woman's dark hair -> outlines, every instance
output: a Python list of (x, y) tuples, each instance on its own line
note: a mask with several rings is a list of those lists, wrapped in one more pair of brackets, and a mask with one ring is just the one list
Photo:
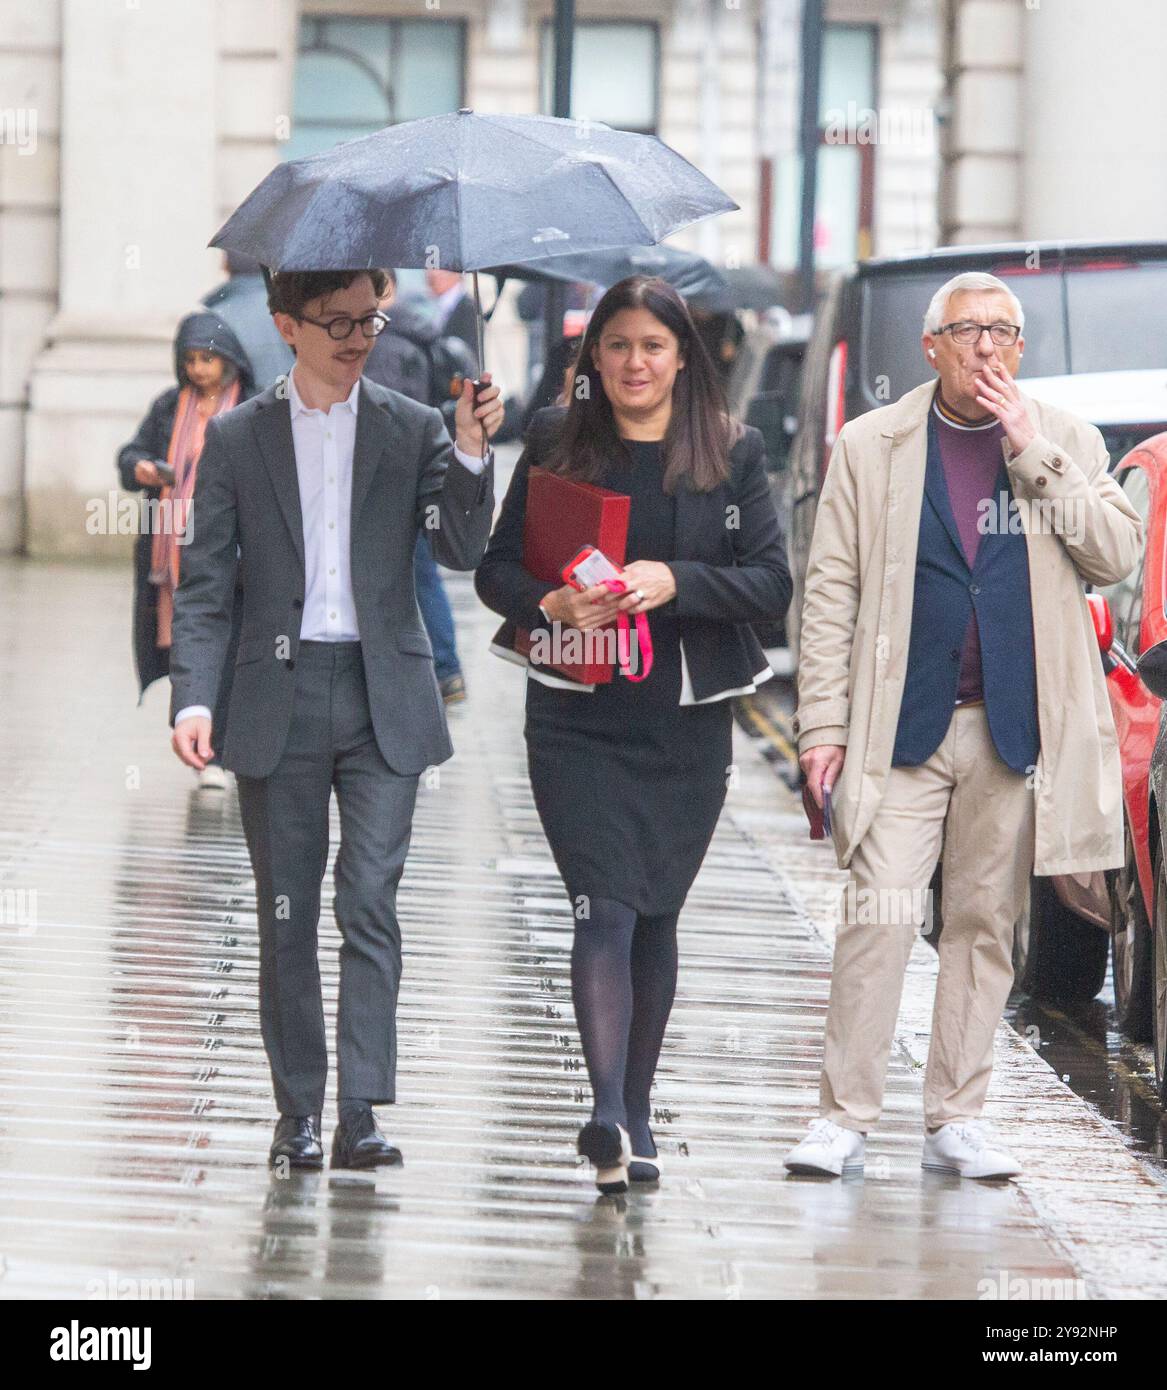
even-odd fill
[(729, 478), (729, 451), (742, 429), (731, 419), (716, 370), (696, 330), (684, 300), (672, 286), (659, 277), (632, 276), (609, 288), (596, 306), (578, 350), (566, 413), (546, 463), (548, 470), (583, 482), (600, 482), (611, 459), (627, 448), (618, 435), (612, 409), (593, 361), (592, 349), (598, 347), (604, 327), (615, 314), (629, 308), (644, 308), (674, 334), (684, 366), (677, 371), (672, 394), (672, 412), (663, 443), (664, 492), (672, 494), (683, 481), (691, 491), (708, 492)]
[(226, 386), (234, 382), (241, 374), (239, 366), (229, 357), (213, 348), (194, 347), (183, 350), (182, 356), (184, 370), (186, 365), (186, 360), (192, 353), (201, 352), (207, 352), (219, 359), (222, 364), (222, 372), (221, 385)]
[(384, 270), (377, 268), (364, 270), (288, 271), (271, 274), (268, 296), (268, 309), (271, 314), (282, 312), (298, 319), (307, 304), (316, 299), (347, 288), (360, 276), (367, 275), (371, 280), (374, 293), (379, 300), (383, 297), (389, 284), (389, 277)]

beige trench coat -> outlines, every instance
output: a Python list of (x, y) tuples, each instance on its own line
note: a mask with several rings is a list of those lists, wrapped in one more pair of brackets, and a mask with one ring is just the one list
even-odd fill
[[(800, 753), (819, 744), (845, 744), (847, 755), (832, 794), (835, 845), (840, 867), (845, 867), (871, 823), (886, 785), (904, 687), (913, 601), (917, 541), (925, 477), (928, 415), (936, 385), (929, 381), (892, 404), (847, 422), (836, 441), (819, 503), (805, 583), (795, 731)], [(1016, 456), (1005, 439), (1002, 448), (1027, 541), (1041, 750), (1030, 776), (1036, 797), (1035, 873), (1043, 876), (1117, 867), (1123, 860), (1123, 823), (1120, 767), (1115, 730), (1083, 582), (1106, 585), (1126, 577), (1137, 561), (1143, 539), (1140, 518), (1107, 471), (1108, 456), (1098, 429), (1070, 413), (1023, 396), (1038, 436)], [(1026, 506), (1026, 499), (1047, 499), (1044, 511)]]

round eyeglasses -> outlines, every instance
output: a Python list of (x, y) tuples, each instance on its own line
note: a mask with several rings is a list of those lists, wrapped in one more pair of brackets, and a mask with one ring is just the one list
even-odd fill
[(364, 338), (373, 338), (379, 335), (388, 324), (390, 318), (381, 311), (376, 311), (358, 320), (344, 315), (327, 320), (319, 320), (303, 315), (296, 315), (297, 321), (306, 322), (325, 329), (331, 338), (338, 341), (346, 339), (352, 334), (354, 327), (359, 325)]
[(989, 332), (992, 342), (999, 346), (1011, 346), (1016, 343), (1021, 331), (1020, 326), (1002, 322), (983, 324), (970, 321), (959, 321), (945, 325), (938, 330), (939, 333), (950, 333), (953, 341), (961, 345), (971, 345), (977, 342), (983, 332)]

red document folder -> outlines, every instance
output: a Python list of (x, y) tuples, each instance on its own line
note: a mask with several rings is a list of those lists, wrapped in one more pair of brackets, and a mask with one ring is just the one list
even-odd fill
[[(630, 509), (630, 497), (612, 490), (564, 478), (535, 466), (529, 472), (522, 561), (528, 572), (547, 583), (549, 589), (563, 586), (562, 569), (584, 545), (597, 547), (619, 567), (624, 564)], [(612, 662), (552, 663), (552, 669), (580, 683), (606, 683), (612, 680), (615, 667)], [(518, 627), (513, 649), (527, 657), (531, 649), (531, 634)], [(605, 632), (616, 627), (614, 622), (593, 632)], [(609, 640), (615, 650), (615, 639), (600, 639), (605, 649)]]

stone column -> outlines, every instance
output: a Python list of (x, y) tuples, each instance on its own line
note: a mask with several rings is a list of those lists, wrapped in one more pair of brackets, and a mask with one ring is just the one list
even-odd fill
[(180, 0), (63, 0), (61, 11), (60, 281), (58, 309), (31, 374), (25, 457), (26, 548), (31, 555), (100, 558), (125, 556), (130, 538), (91, 533), (94, 499), (104, 499), (118, 486), (113, 456), (129, 437), (152, 397), (173, 382), (171, 343), (176, 322), (219, 277), (220, 256), (205, 247), (216, 226), (216, 6)]
[(60, 5), (54, 0), (31, 6), (21, 0), (0, 0), (0, 259), (0, 553), (18, 553), (23, 547), (23, 460), (28, 375), (57, 304), (57, 240)]

